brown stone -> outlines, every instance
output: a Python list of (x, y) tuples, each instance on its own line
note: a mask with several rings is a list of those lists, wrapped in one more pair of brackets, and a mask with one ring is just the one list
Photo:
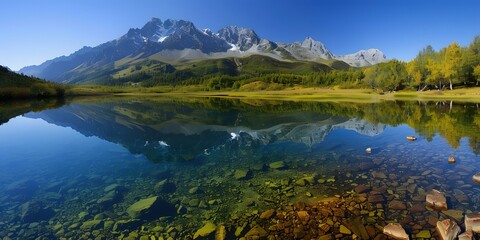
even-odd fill
[(451, 240), (455, 239), (460, 232), (460, 228), (453, 220), (449, 219), (445, 219), (445, 220), (437, 222), (436, 229), (440, 239), (443, 240)]
[(369, 191), (370, 189), (371, 188), (365, 185), (359, 185), (354, 188), (355, 192), (360, 193), (364, 193)]
[(428, 217), (427, 218), (427, 222), (432, 226), (436, 226), (437, 221), (438, 223), (438, 218), (430, 216)]
[(300, 221), (304, 222), (308, 222), (309, 218), (309, 215), (307, 211), (299, 211), (298, 210), (297, 215)]
[(327, 235), (323, 235), (318, 238), (318, 240), (333, 240), (333, 238), (331, 234), (325, 234)]
[(389, 223), (388, 225), (384, 227), (383, 233), (388, 236), (394, 239), (401, 240), (409, 240), (409, 237), (405, 230), (400, 224), (396, 223)]
[(385, 174), (383, 172), (379, 172), (373, 171), (372, 174), (373, 177), (376, 178), (386, 179), (387, 178)]
[(438, 190), (432, 189), (426, 196), (426, 205), (436, 210), (446, 210), (448, 209), (446, 199), (444, 194)]
[(480, 172), (478, 173), (476, 173), (472, 178), (472, 179), (475, 183), (480, 184)]
[(410, 214), (420, 213), (426, 211), (426, 209), (423, 204), (420, 203), (416, 203), (412, 205), (409, 209)]
[(362, 217), (354, 217), (356, 218), (351, 218), (344, 221), (344, 225), (349, 229), (361, 239), (365, 239), (365, 240), (369, 239), (369, 236), (365, 227), (363, 223)]
[(480, 213), (472, 213), (465, 215), (465, 227), (467, 231), (472, 231), (476, 233), (480, 233)]
[(365, 227), (368, 234), (370, 238), (371, 239), (372, 239), (377, 235), (377, 231), (375, 227), (370, 225), (368, 225)]
[(267, 237), (268, 235), (268, 234), (263, 228), (258, 225), (256, 225), (245, 234), (245, 237), (263, 237)]
[(360, 170), (367, 170), (375, 167), (375, 164), (372, 162), (361, 162), (359, 166)]
[(381, 234), (377, 235), (374, 239), (375, 240), (386, 240), (389, 238), (387, 236), (383, 234)]
[(370, 195), (368, 198), (368, 202), (371, 203), (379, 203), (384, 201), (384, 197), (381, 195)]
[(260, 217), (262, 219), (269, 219), (274, 215), (275, 211), (274, 209), (270, 209), (266, 211), (261, 214)]
[(394, 201), (389, 202), (388, 206), (390, 209), (397, 210), (406, 210), (406, 206), (402, 201), (396, 200), (392, 200)]
[(473, 232), (471, 231), (467, 231), (463, 233), (458, 236), (458, 240), (472, 240), (473, 238)]
[(293, 230), (294, 237), (297, 239), (300, 239), (304, 237), (305, 235), (306, 234), (304, 229), (302, 225), (298, 226), (296, 226)]

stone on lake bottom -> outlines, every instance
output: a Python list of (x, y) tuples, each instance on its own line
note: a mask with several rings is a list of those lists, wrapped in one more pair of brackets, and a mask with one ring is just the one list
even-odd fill
[(425, 230), (421, 231), (414, 236), (417, 238), (429, 239), (431, 238), (431, 234), (429, 230)]
[(271, 209), (267, 210), (260, 215), (260, 219), (269, 219), (274, 215), (275, 211), (274, 209)]
[(407, 208), (405, 204), (401, 201), (397, 200), (392, 200), (394, 201), (389, 202), (388, 206), (390, 209), (397, 210), (406, 210)]
[(245, 238), (246, 236), (248, 240), (248, 237), (258, 237), (263, 238), (261, 237), (266, 237), (268, 234), (263, 228), (258, 225), (256, 225), (246, 233)]
[(236, 170), (234, 176), (236, 180), (244, 180), (248, 178), (250, 173), (250, 171), (248, 170)]
[(466, 215), (465, 218), (465, 229), (468, 231), (472, 231), (476, 233), (480, 233), (480, 213), (476, 212), (478, 213), (471, 213)]
[(346, 227), (343, 225), (341, 225), (340, 228), (340, 233), (348, 235), (351, 235), (351, 231)]
[(440, 211), (446, 210), (448, 209), (447, 204), (446, 198), (444, 194), (438, 190), (432, 189), (426, 196), (426, 205), (436, 210), (442, 210)]
[(451, 240), (455, 239), (460, 232), (460, 228), (453, 220), (449, 219), (444, 219), (446, 220), (439, 221), (437, 222), (436, 229), (439, 236), (441, 240)]
[(282, 169), (286, 167), (285, 163), (282, 161), (277, 161), (269, 164), (269, 168), (274, 169)]
[(473, 232), (471, 231), (467, 231), (463, 233), (458, 236), (458, 240), (472, 240), (473, 238)]
[(480, 184), (480, 172), (478, 173), (476, 173), (472, 178), (472, 179), (475, 183)]
[(446, 215), (451, 217), (457, 221), (460, 222), (463, 218), (463, 212), (462, 210), (458, 210), (450, 209), (451, 210), (442, 211), (442, 213), (446, 214)]
[(174, 206), (166, 202), (156, 196), (145, 199), (141, 199), (133, 204), (127, 209), (127, 213), (133, 218), (137, 219), (153, 219), (157, 218), (161, 216), (168, 216), (173, 215), (177, 212)]
[(398, 223), (389, 223), (388, 225), (384, 227), (383, 232), (386, 235), (392, 238), (400, 240), (409, 240), (409, 237), (404, 228)]
[(216, 229), (216, 225), (210, 222), (207, 222), (204, 226), (196, 231), (194, 235), (193, 239), (197, 239), (199, 237), (206, 237), (213, 233)]
[(222, 240), (226, 239), (227, 232), (225, 226), (223, 225), (221, 225), (217, 227), (215, 233), (215, 240)]

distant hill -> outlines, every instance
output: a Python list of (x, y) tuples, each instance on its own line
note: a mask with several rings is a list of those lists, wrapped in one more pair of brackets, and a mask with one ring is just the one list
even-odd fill
[(55, 96), (60, 97), (64, 97), (65, 90), (63, 86), (59, 84), (55, 83), (47, 82), (38, 78), (33, 77), (29, 77), (22, 74), (18, 74), (3, 66), (0, 66), (0, 99), (21, 98), (36, 98), (53, 97)]
[[(156, 70), (144, 65), (151, 63), (158, 66), (166, 66), (159, 69), (160, 73), (172, 71), (171, 66), (181, 69), (184, 62), (200, 60), (233, 59), (231, 58), (247, 59), (253, 55), (263, 56), (259, 60), (268, 57), (274, 60), (265, 60), (280, 67), (290, 64), (277, 61), (292, 61), (312, 70), (318, 69), (325, 70), (324, 66), (319, 68), (316, 63), (330, 62), (332, 66), (347, 66), (359, 67), (368, 66), (387, 61), (386, 56), (380, 51), (376, 49), (362, 50), (351, 55), (338, 56), (329, 51), (324, 44), (309, 37), (305, 38), (303, 42), (283, 43), (274, 42), (260, 37), (253, 29), (235, 26), (229, 26), (214, 32), (208, 29), (199, 29), (191, 22), (183, 20), (174, 20), (168, 19), (162, 22), (159, 18), (154, 18), (141, 28), (132, 28), (124, 35), (119, 38), (99, 45), (95, 47), (85, 47), (67, 56), (58, 57), (47, 61), (37, 66), (29, 66), (22, 68), (19, 72), (27, 75), (31, 75), (56, 82), (69, 83), (96, 82), (109, 81), (113, 78), (117, 78), (123, 74), (127, 75), (126, 70), (132, 67), (153, 70), (150, 74), (154, 74)], [(151, 60), (161, 61), (169, 66), (151, 62)], [(300, 71), (296, 66), (295, 71)], [(267, 71), (276, 70), (273, 68)]]

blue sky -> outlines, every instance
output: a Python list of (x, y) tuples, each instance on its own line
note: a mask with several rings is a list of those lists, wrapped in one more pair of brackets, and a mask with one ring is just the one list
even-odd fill
[(443, 0), (432, 1), (406, 0), (293, 0), (244, 0), (240, 1), (222, 0), (88, 0), (76, 1), (54, 0), (2, 0), (0, 11), (0, 65), (5, 65), (15, 70), (27, 65), (38, 64), (58, 56), (70, 54), (84, 46), (94, 46), (119, 37), (127, 32), (129, 28), (140, 28), (153, 17), (191, 20), (198, 28), (209, 28), (215, 31), (224, 26), (233, 25), (253, 28), (261, 37), (280, 42), (300, 41), (309, 36), (324, 43), (335, 55), (352, 53), (362, 49), (377, 48), (383, 51), (388, 57), (407, 61), (411, 59), (424, 47), (429, 44), (438, 49), (456, 41), (462, 45), (468, 45), (475, 35), (480, 35), (480, 1), (472, 0), (455, 1)]

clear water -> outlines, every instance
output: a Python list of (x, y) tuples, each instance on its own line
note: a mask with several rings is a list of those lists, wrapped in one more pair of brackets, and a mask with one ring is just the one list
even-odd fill
[[(435, 227), (430, 219), (455, 218), (452, 213), (429, 210), (411, 211), (412, 206), (425, 204), (425, 193), (434, 188), (444, 192), (448, 199), (449, 209), (458, 210), (461, 215), (479, 209), (480, 186), (470, 180), (479, 169), (480, 115), (476, 104), (405, 102), (351, 103), (274, 102), (218, 99), (119, 99), (76, 100), (67, 104), (23, 103), (6, 103), (0, 106), (3, 123), (0, 129), (0, 238), (24, 239), (87, 238), (107, 239), (124, 237), (189, 238), (207, 221), (227, 226), (228, 238), (234, 238), (233, 233), (239, 224), (250, 223), (252, 217), (268, 209), (281, 209), (300, 201), (312, 203), (323, 199), (356, 195), (352, 190), (360, 184), (382, 192), (385, 200), (375, 205), (377, 209), (360, 213), (381, 225), (389, 222), (401, 222), (413, 236), (421, 230), (428, 230), (435, 236)], [(123, 227), (116, 226), (118, 222), (132, 220), (127, 209), (136, 202), (154, 196), (164, 201), (153, 217), (137, 216), (139, 221)], [(389, 205), (395, 199), (405, 204), (406, 209), (394, 209)], [(285, 166), (274, 170), (270, 164), (280, 160)], [(453, 155), (458, 162), (449, 165), (447, 158)], [(417, 136), (417, 141), (406, 141), (408, 135)], [(372, 148), (372, 153), (366, 153), (366, 148)]]

